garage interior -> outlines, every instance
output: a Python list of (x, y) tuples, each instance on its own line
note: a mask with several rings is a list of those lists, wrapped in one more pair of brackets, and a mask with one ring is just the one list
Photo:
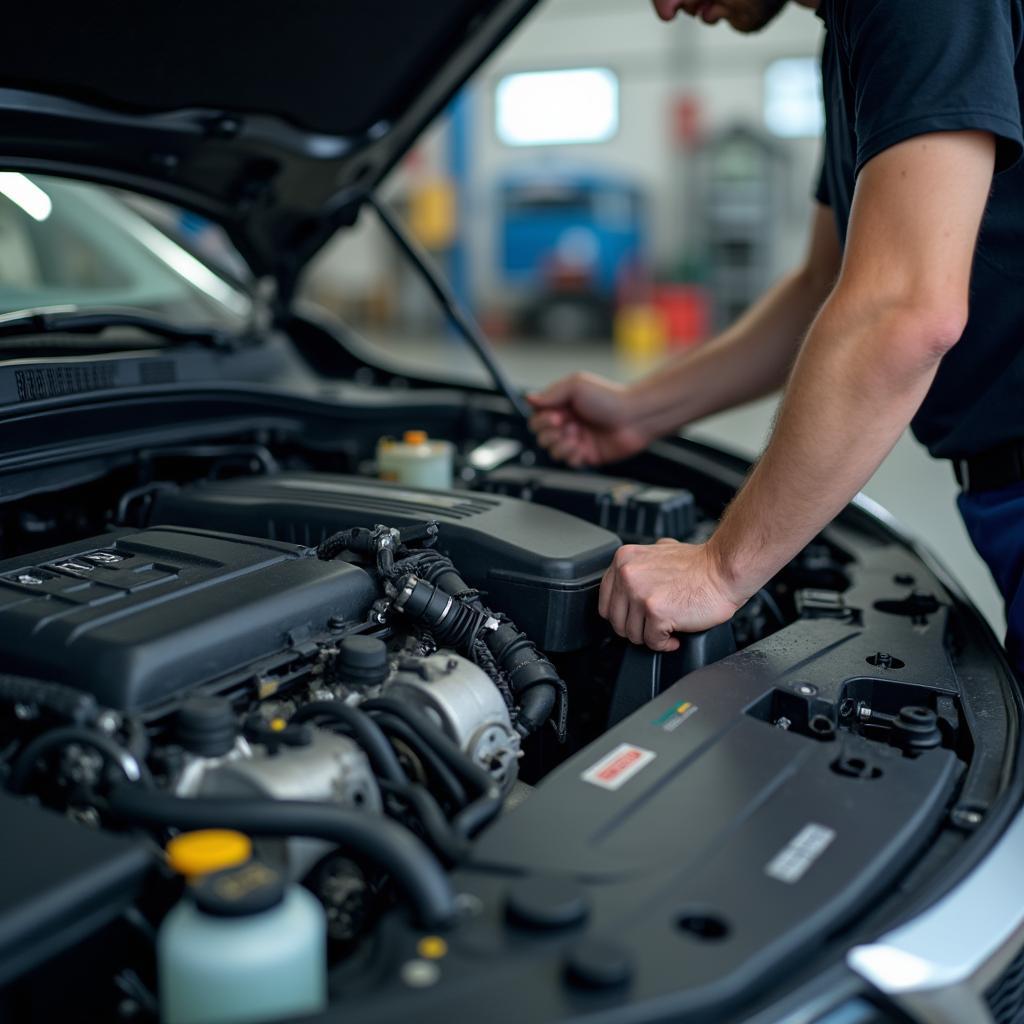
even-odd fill
[[(9, 67), (0, 62), (0, 829), (0, 1024), (83, 1020), (130, 1024), (458, 1024), (1024, 1024), (1024, 601), (1001, 597), (1022, 559), (1007, 553), (1024, 511), (1024, 449), (1014, 388), (1024, 377), (1013, 304), (996, 301), (1012, 262), (1014, 214), (1013, 138), (972, 123), (920, 132), (909, 116), (864, 165), (834, 27), (885, 9), (907, 37), (908, 1), (797, 0), (260, 0), (242, 6), (98, 4), (74, 23), (51, 17), (44, 1), (12, 11)], [(998, 314), (992, 359), (963, 357), (979, 291)], [(940, 442), (905, 431), (860, 494), (850, 498), (896, 437), (918, 392)], [(982, 241), (913, 247), (898, 224)], [(1024, 104), (1024, 0), (1004, 0), (1019, 16), (1014, 88)], [(784, 386), (790, 390), (700, 419), (698, 413)], [(981, 229), (952, 200), (953, 185), (978, 206)], [(997, 17), (978, 4), (962, 23), (991, 28)], [(933, 172), (945, 189), (905, 191)], [(947, 13), (962, 0), (915, 0)]]
[[(658, 22), (647, 5), (605, 0), (549, 0), (493, 55), (387, 184), (386, 192), (450, 277), (460, 297), (486, 327), (516, 382), (537, 388), (579, 368), (624, 381), (640, 375), (680, 346), (699, 344), (801, 258), (821, 148), (820, 22), (791, 6), (761, 34), (743, 37), (723, 23), (713, 28), (681, 18), (668, 27)], [(528, 308), (558, 283), (544, 280), (541, 266), (564, 236), (591, 239), (576, 213), (554, 219), (527, 253), (507, 253), (503, 189), (522, 182), (566, 199), (569, 188), (590, 182), (629, 192), (639, 203), (640, 280), (618, 283), (612, 312), (552, 325), (552, 338), (538, 337)], [(453, 362), (473, 380), (486, 379), (445, 324), (431, 298), (369, 215), (320, 254), (305, 281), (305, 295), (355, 325), (370, 340), (408, 369), (452, 369)], [(863, 491), (914, 532), (948, 565), (1000, 636), (1006, 626), (1002, 599), (955, 511), (956, 483), (946, 464), (932, 460), (908, 433)], [(499, 96), (516, 75), (601, 68), (613, 76), (616, 88), (608, 123), (596, 125), (601, 140), (558, 144), (557, 131), (577, 131), (581, 100), (569, 95), (563, 119), (541, 142), (503, 141)], [(769, 400), (695, 424), (687, 433), (753, 457), (762, 450), (776, 405)], [(528, 126), (551, 101), (550, 78), (519, 113)], [(634, 293), (661, 289), (660, 308), (653, 313)], [(739, 181), (723, 186), (718, 160), (733, 161)], [(570, 279), (564, 289), (588, 293), (591, 285)], [(724, 224), (707, 212), (718, 204)], [(599, 244), (610, 245), (598, 226)]]

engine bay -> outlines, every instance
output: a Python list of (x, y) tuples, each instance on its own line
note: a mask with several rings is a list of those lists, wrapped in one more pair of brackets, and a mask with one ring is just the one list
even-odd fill
[[(149, 1019), (157, 1012), (154, 931), (185, 885), (161, 863), (160, 846), (180, 831), (225, 827), (253, 835), (258, 857), (322, 903), (329, 931), (330, 1013), (371, 1020), (477, 1012), (495, 1019), (564, 1020), (626, 1003), (648, 1007), (635, 1019), (710, 1018), (755, 999), (799, 954), (836, 936), (916, 861), (958, 808), (982, 806), (996, 792), (995, 767), (975, 765), (971, 707), (960, 683), (962, 639), (950, 596), (911, 551), (871, 531), (836, 528), (807, 550), (730, 622), (662, 656), (615, 638), (596, 613), (599, 582), (620, 543), (706, 537), (720, 510), (695, 469), (690, 490), (657, 479), (575, 474), (517, 457), (481, 471), (464, 452), (457, 487), (430, 490), (377, 480), (365, 459), (340, 472), (257, 444), (223, 443), (164, 451), (89, 484), (90, 501), (44, 494), (5, 521), (0, 580), (0, 705), (5, 808), (47, 834), (48, 854), (17, 850), (0, 899), (0, 980), (13, 1006), (61, 1007), (61, 996), (40, 983), (54, 962), (88, 964), (90, 1003), (121, 1019)], [(496, 1017), (494, 991), (510, 993)]]

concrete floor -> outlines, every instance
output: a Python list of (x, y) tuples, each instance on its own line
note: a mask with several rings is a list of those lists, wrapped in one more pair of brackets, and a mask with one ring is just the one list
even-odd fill
[[(900, 442), (866, 487), (865, 493), (886, 508), (948, 567), (992, 625), (1001, 638), (1006, 625), (1001, 599), (986, 567), (972, 547), (955, 507), (957, 488), (948, 463), (933, 461), (908, 433)], [(647, 367), (622, 362), (608, 343), (560, 344), (525, 341), (504, 343), (498, 348), (500, 359), (514, 380), (526, 387), (537, 387), (575, 370), (584, 369), (623, 381), (642, 373)], [(691, 436), (752, 457), (758, 453), (767, 435), (775, 405), (774, 401), (763, 401), (709, 419), (685, 431)], [(462, 375), (478, 380), (483, 376), (464, 346), (456, 339), (401, 341), (391, 338), (375, 338), (377, 344), (411, 368)]]

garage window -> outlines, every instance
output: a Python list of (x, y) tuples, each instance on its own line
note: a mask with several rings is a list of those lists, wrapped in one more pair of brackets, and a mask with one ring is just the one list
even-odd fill
[(511, 74), (499, 80), (496, 93), (496, 132), (502, 142), (511, 146), (532, 146), (605, 142), (617, 134), (619, 119), (619, 86), (617, 76), (607, 68), (578, 68), (572, 69)]
[(780, 138), (811, 138), (820, 136), (824, 128), (824, 116), (820, 67), (815, 58), (787, 58), (774, 61), (766, 69), (764, 79), (764, 119), (767, 130)]

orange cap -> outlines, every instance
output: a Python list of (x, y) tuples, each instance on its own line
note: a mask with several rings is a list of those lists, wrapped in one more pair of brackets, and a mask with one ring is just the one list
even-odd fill
[(422, 430), (408, 430), (404, 432), (403, 439), (405, 443), (412, 445), (421, 445), (427, 443), (428, 439), (428, 435), (426, 431)]

